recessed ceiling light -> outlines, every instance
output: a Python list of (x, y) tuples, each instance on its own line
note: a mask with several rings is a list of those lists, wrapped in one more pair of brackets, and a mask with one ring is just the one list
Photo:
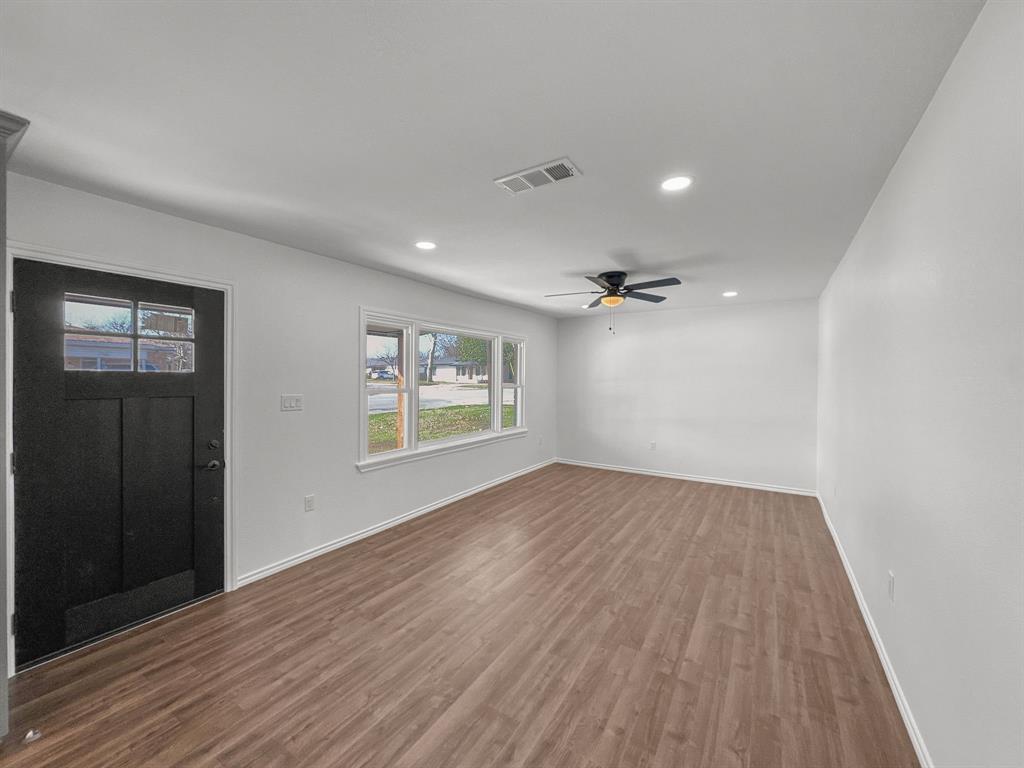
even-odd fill
[(722, 296), (728, 298), (732, 298), (738, 296), (738, 292), (736, 291), (726, 291), (722, 293)]
[(420, 241), (415, 243), (416, 247), (422, 250), (433, 250), (437, 247), (435, 242), (427, 241)]
[(661, 188), (663, 191), (672, 192), (681, 191), (687, 189), (692, 183), (692, 178), (687, 176), (675, 176), (664, 180), (661, 184)]

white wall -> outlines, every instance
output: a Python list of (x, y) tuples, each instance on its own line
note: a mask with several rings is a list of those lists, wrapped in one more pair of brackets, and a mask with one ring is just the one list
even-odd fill
[[(990, 1), (981, 13), (821, 299), (818, 486), (922, 736), (936, 766), (1021, 766), (1024, 762), (1024, 634), (1022, 630), (1024, 567), (1024, 246), (1022, 62), (1024, 58), (1024, 4)], [(896, 575), (896, 603), (888, 605), (887, 571)]]
[(560, 458), (639, 469), (799, 489), (815, 488), (815, 419), (817, 339), (817, 301), (793, 301), (621, 314), (615, 317), (615, 335), (608, 331), (608, 312), (595, 310), (592, 316), (559, 322), (558, 406)]
[[(10, 175), (8, 238), (76, 252), (118, 264), (201, 275), (234, 283), (235, 316), (234, 503), (237, 515), (236, 570), (240, 576), (488, 481), (551, 458), (556, 448), (554, 382), (539, 374), (555, 368), (556, 321), (523, 310), (454, 293), (412, 281), (14, 174)], [(527, 336), (527, 370), (539, 372), (528, 385), (528, 436), (366, 473), (356, 471), (358, 439), (359, 304)], [(305, 412), (279, 412), (281, 393), (304, 393)], [(318, 509), (304, 513), (303, 496), (315, 492)]]

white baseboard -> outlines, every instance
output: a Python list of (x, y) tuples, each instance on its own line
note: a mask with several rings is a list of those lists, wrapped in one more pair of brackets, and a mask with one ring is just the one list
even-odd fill
[(556, 462), (572, 465), (630, 473), (716, 484), (807, 496), (817, 496), (816, 491), (812, 490), (776, 485), (702, 476), (614, 465), (603, 464), (564, 458), (558, 458)]
[(881, 663), (919, 761), (921, 768), (935, 768), (922, 735), (917, 725), (886, 650), (879, 632), (871, 614), (854, 572), (822, 498), (817, 496), (823, 516), (839, 555), (848, 579), (854, 592), (861, 613)]
[(556, 459), (552, 458), (457, 493), (432, 503), (405, 513), (346, 536), (336, 539), (242, 575), (237, 578), (237, 586), (241, 587), (321, 555), (340, 548), (414, 518), (425, 514), (496, 485), (555, 463)]

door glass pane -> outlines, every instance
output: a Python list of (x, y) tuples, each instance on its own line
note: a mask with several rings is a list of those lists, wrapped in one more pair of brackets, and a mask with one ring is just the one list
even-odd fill
[(133, 339), (128, 337), (75, 334), (64, 334), (64, 370), (120, 371), (133, 371)]
[(522, 387), (505, 387), (502, 393), (502, 427), (505, 429), (522, 426)]
[(520, 373), (521, 352), (522, 344), (519, 342), (504, 342), (502, 346), (502, 384), (521, 384)]
[(138, 371), (143, 372), (194, 372), (194, 343), (185, 341), (150, 339), (139, 339), (138, 344), (138, 354), (139, 358)]
[(449, 439), (491, 430), (491, 417), (488, 378), (492, 340), (440, 331), (420, 332), (418, 344), (418, 379), (419, 393), (418, 434), (420, 442)]
[(140, 302), (138, 312), (138, 334), (142, 336), (150, 336), (184, 338), (192, 338), (194, 334), (194, 310), (190, 308), (174, 307)]
[(64, 307), (64, 324), (66, 329), (101, 332), (111, 334), (132, 334), (132, 302), (128, 300), (94, 297), (75, 294), (65, 294)]

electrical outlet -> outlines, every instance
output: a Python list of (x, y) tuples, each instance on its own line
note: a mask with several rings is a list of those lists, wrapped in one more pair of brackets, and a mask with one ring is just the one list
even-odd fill
[(314, 511), (315, 507), (315, 495), (309, 494), (304, 497), (304, 512), (310, 512)]
[(303, 395), (299, 394), (282, 394), (280, 397), (280, 408), (281, 412), (300, 411), (304, 410), (304, 404)]
[(894, 606), (896, 593), (895, 592), (896, 585), (895, 584), (895, 576), (891, 569), (888, 573), (888, 595), (890, 606)]
[(651, 441), (649, 445), (649, 449), (653, 451), (656, 450), (657, 445), (656, 441)]

